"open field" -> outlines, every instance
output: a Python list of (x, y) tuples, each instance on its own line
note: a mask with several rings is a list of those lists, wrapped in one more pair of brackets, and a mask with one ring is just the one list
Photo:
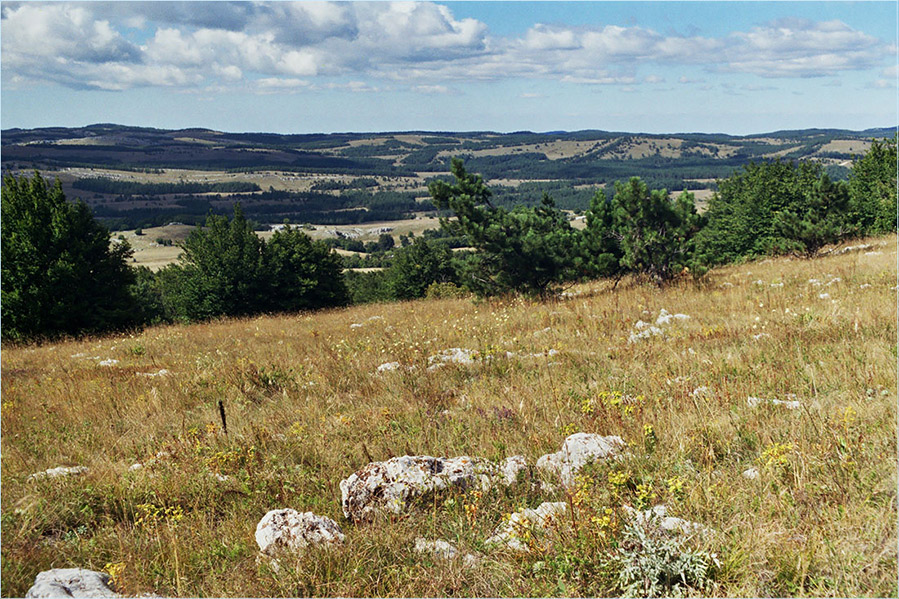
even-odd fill
[[(114, 232), (113, 238), (124, 237), (134, 250), (132, 265), (137, 266), (146, 266), (155, 271), (177, 260), (182, 250), (176, 245), (160, 245), (157, 240), (168, 239), (177, 244), (187, 238), (193, 226), (178, 224), (170, 224), (165, 226), (143, 229), (143, 235), (136, 235), (134, 230)], [(397, 242), (400, 236), (412, 233), (420, 237), (424, 230), (440, 228), (439, 219), (424, 217), (397, 221), (373, 222), (358, 226), (344, 225), (320, 225), (311, 230), (303, 229), (312, 239), (336, 238), (335, 231), (356, 236), (361, 242), (376, 241), (379, 236), (379, 229), (389, 228), (392, 235)], [(273, 231), (261, 231), (257, 234), (266, 241), (272, 237)], [(358, 253), (335, 250), (342, 254), (349, 255)], [(583, 222), (575, 221), (575, 226), (583, 226)]]
[[(560, 300), (435, 300), (147, 329), (139, 333), (23, 347), (6, 346), (2, 353), (2, 595), (22, 596), (38, 572), (53, 567), (83, 567), (111, 572), (118, 589), (129, 594), (153, 592), (166, 596), (613, 596), (621, 593), (614, 557), (641, 549), (623, 537), (628, 507), (667, 506), (669, 513), (712, 529), (682, 541), (716, 556), (690, 593), (717, 596), (895, 596), (897, 592), (896, 235), (867, 240), (868, 247), (811, 260), (780, 258), (713, 270), (702, 286), (687, 282), (662, 289), (625, 280), (615, 290), (605, 281), (576, 286)], [(575, 431), (620, 436), (628, 446), (622, 458), (589, 465), (568, 489), (538, 471), (523, 473), (515, 485), (482, 491), (458, 489), (427, 496), (400, 515), (355, 525), (342, 515), (339, 482), (370, 462), (403, 455), (478, 456), (494, 460), (522, 454), (531, 466)], [(287, 507), (333, 518), (347, 537), (343, 544), (283, 558), (278, 568), (258, 556), (253, 531), (266, 511)], [(562, 501), (568, 511), (523, 553), (484, 543), (511, 512), (546, 501)], [(481, 559), (474, 565), (415, 552), (416, 538), (446, 540)], [(473, 361), (429, 370), (430, 357), (452, 347), (472, 350)], [(28, 480), (30, 475), (56, 466), (87, 466), (81, 475)], [(637, 321), (658, 322), (658, 334), (637, 336), (649, 329)], [(227, 435), (218, 416), (219, 400), (227, 412)], [(687, 317), (664, 323), (662, 310)], [(378, 372), (388, 361), (400, 364), (394, 371)]]

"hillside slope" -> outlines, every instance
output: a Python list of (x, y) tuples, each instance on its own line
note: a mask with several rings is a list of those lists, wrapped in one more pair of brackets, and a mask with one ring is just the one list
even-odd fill
[[(120, 590), (188, 596), (509, 596), (614, 595), (620, 593), (620, 572), (609, 557), (642, 550), (625, 539), (626, 509), (665, 504), (670, 514), (715, 529), (696, 543), (717, 560), (693, 592), (717, 596), (895, 596), (897, 591), (896, 336), (897, 237), (889, 236), (815, 260), (776, 259), (714, 270), (701, 288), (688, 283), (664, 289), (624, 282), (614, 292), (605, 281), (579, 286), (556, 302), (447, 300), (363, 306), (344, 310), (152, 328), (136, 334), (31, 347), (4, 347), (2, 354), (2, 595), (22, 596), (38, 572), (53, 566), (111, 570)], [(628, 444), (625, 457), (589, 466), (569, 492), (528, 485), (528, 478), (507, 489), (450, 491), (427, 498), (406, 514), (355, 525), (342, 516), (340, 481), (371, 461), (409, 454), (438, 456), (525, 457), (531, 466), (575, 431), (620, 436)], [(289, 507), (334, 518), (347, 536), (344, 545), (281, 560), (279, 569), (257, 558), (254, 527), (267, 510)], [(510, 513), (545, 501), (565, 501), (568, 515), (523, 553), (484, 544)], [(414, 552), (416, 538), (443, 539), (483, 557), (475, 567)], [(438, 353), (451, 347), (472, 350), (472, 362), (429, 369)], [(75, 464), (90, 468), (81, 476), (28, 480), (29, 474)], [(227, 413), (227, 436), (221, 428), (219, 400)], [(399, 368), (379, 372), (379, 366), (393, 361)]]

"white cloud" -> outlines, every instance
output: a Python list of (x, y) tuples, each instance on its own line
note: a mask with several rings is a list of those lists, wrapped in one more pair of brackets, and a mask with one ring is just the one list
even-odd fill
[(429, 95), (459, 95), (459, 91), (444, 85), (418, 85), (412, 87), (412, 90), (418, 93)]
[[(659, 75), (639, 76), (647, 66), (687, 65), (709, 71), (747, 73), (766, 78), (832, 76), (851, 70), (881, 69), (891, 56), (889, 44), (838, 21), (779, 20), (717, 38), (663, 34), (645, 27), (610, 25), (583, 27), (537, 24), (518, 37), (491, 37), (485, 24), (472, 18), (456, 18), (448, 7), (428, 2), (176, 2), (3, 3), (2, 8), (2, 72), (4, 85), (21, 85), (25, 82), (52, 82), (77, 88), (122, 89), (139, 86), (235, 86), (245, 79), (271, 82), (313, 80), (314, 89), (377, 90), (378, 82), (397, 81), (421, 93), (453, 92), (451, 83), (464, 80), (545, 79), (580, 85), (630, 85), (665, 82)], [(146, 41), (139, 45), (127, 40), (120, 27), (145, 27)], [(897, 79), (896, 66), (881, 71), (881, 80)], [(702, 79), (679, 77), (680, 84), (703, 83)], [(333, 83), (334, 76), (360, 84)], [(296, 89), (272, 85), (266, 89)]]
[(308, 81), (295, 78), (285, 78), (271, 77), (269, 78), (262, 78), (253, 82), (253, 84), (258, 85), (260, 88), (272, 90), (279, 89), (296, 89), (310, 86)]

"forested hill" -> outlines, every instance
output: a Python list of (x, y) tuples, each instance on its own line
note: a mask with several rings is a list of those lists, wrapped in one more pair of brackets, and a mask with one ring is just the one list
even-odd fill
[(747, 136), (716, 134), (652, 134), (593, 131), (533, 133), (449, 132), (344, 133), (283, 135), (267, 133), (227, 133), (203, 129), (169, 130), (98, 124), (79, 128), (8, 129), (2, 131), (2, 160), (5, 170), (26, 167), (102, 167), (126, 169), (167, 168), (257, 170), (274, 169), (285, 171), (335, 173), (377, 176), (408, 176), (418, 173), (446, 173), (449, 156), (461, 156), (469, 167), (489, 178), (581, 180), (602, 183), (632, 176), (671, 180), (668, 187), (681, 187), (684, 180), (722, 178), (749, 161), (779, 158), (821, 160), (838, 178), (851, 159), (864, 152), (872, 138), (893, 137), (892, 128), (861, 130), (815, 129), (777, 132)]

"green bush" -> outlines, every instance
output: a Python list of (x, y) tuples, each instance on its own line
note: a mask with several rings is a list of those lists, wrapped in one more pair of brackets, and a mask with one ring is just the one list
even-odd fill
[(111, 244), (109, 231), (94, 219), (88, 207), (81, 201), (67, 202), (58, 179), (51, 188), (36, 171), (33, 178), (6, 175), (2, 190), (2, 301), (2, 338), (17, 340), (101, 332), (136, 325), (136, 302), (128, 290), (136, 277), (127, 263), (133, 252), (126, 242)]

